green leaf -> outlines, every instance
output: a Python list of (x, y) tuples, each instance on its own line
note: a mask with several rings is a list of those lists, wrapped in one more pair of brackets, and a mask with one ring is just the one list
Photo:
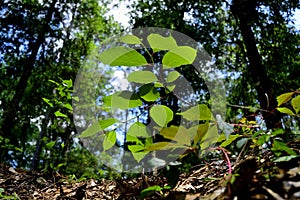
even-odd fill
[(213, 117), (211, 112), (209, 108), (205, 104), (201, 104), (192, 107), (185, 111), (180, 113), (177, 113), (177, 115), (182, 115), (182, 117), (190, 121), (201, 120), (213, 120)]
[(78, 138), (83, 138), (92, 136), (102, 131), (100, 124), (99, 125), (98, 121), (94, 121), (91, 126), (90, 126), (79, 135)]
[(63, 107), (64, 107), (71, 111), (73, 110), (72, 106), (69, 104), (64, 104)]
[(111, 131), (111, 132), (105, 134), (105, 137), (103, 141), (103, 146), (104, 150), (107, 150), (114, 146), (116, 142), (116, 133), (115, 131)]
[(137, 36), (126, 34), (128, 35), (125, 35), (119, 38), (119, 41), (127, 44), (140, 44), (142, 43), (140, 38), (137, 37)]
[(166, 80), (166, 82), (172, 82), (178, 79), (179, 76), (180, 78), (181, 74), (179, 72), (175, 71), (170, 71), (172, 72), (168, 73)]
[(151, 186), (141, 191), (140, 196), (142, 199), (143, 199), (148, 196), (158, 191), (161, 191), (162, 189), (160, 186), (156, 185), (155, 186)]
[(138, 153), (136, 152), (144, 151), (144, 146), (142, 145), (128, 145), (128, 149), (133, 153)]
[(129, 142), (135, 142), (137, 144), (143, 145), (143, 143), (138, 137), (129, 135), (126, 135), (126, 141)]
[(106, 50), (99, 55), (101, 63), (107, 64), (111, 66), (137, 66), (146, 65), (147, 63), (146, 59), (139, 53), (135, 50), (131, 48), (122, 46), (117, 46), (119, 47), (114, 47), (110, 49)]
[(68, 87), (66, 88), (71, 88), (73, 86), (73, 82), (72, 79), (68, 79), (70, 80), (63, 80), (62, 83), (66, 86)]
[(145, 149), (146, 151), (150, 151), (165, 150), (173, 149), (182, 148), (186, 148), (188, 147), (180, 144), (179, 144), (168, 142), (156, 142), (158, 143), (154, 143), (146, 146)]
[(173, 116), (173, 112), (169, 107), (162, 105), (154, 105), (150, 110), (150, 116), (159, 126), (163, 127), (167, 125), (171, 120), (172, 122)]
[(278, 103), (277, 107), (278, 106), (279, 106), (287, 102), (291, 99), (294, 94), (294, 92), (288, 92), (290, 93), (286, 93), (282, 94), (276, 98)]
[(157, 100), (160, 96), (160, 95), (156, 88), (153, 84), (146, 84), (142, 86), (139, 89), (139, 94), (141, 98), (148, 102), (153, 102)]
[(46, 148), (50, 149), (55, 145), (56, 141), (52, 141), (46, 144)]
[(276, 130), (271, 132), (272, 136), (276, 136), (279, 135), (284, 134), (284, 130), (282, 129), (276, 129)]
[(169, 92), (171, 92), (175, 89), (176, 85), (168, 85), (170, 86), (166, 86), (167, 90), (167, 94)]
[(222, 134), (225, 138), (223, 139), (226, 139), (224, 142), (222, 142), (220, 146), (223, 147), (225, 147), (229, 145), (234, 141), (240, 137), (242, 136), (240, 135), (230, 135), (227, 140), (226, 137), (228, 137), (224, 134)]
[(138, 163), (150, 152), (144, 151), (144, 146), (142, 145), (129, 145), (128, 148), (132, 153), (133, 156)]
[(155, 52), (162, 50), (168, 50), (177, 48), (178, 46), (175, 40), (172, 36), (164, 37), (158, 34), (150, 34), (147, 38), (148, 41), (154, 53)]
[(294, 109), (296, 114), (298, 114), (298, 113), (300, 110), (300, 95), (296, 96), (296, 97), (292, 99), (291, 103)]
[(118, 121), (114, 118), (107, 118), (109, 119), (104, 119), (99, 121), (100, 129), (103, 130), (108, 127), (116, 123)]
[(52, 104), (50, 100), (46, 98), (42, 98), (44, 102), (45, 102), (51, 107), (53, 107), (53, 102)]
[(102, 131), (106, 128), (107, 128), (112, 125), (116, 123), (117, 121), (117, 120), (113, 118), (109, 118), (107, 119), (101, 120), (98, 122), (99, 121), (94, 121), (91, 126), (90, 126), (85, 130), (83, 131), (79, 137), (79, 138), (83, 138), (92, 136)]
[(127, 79), (129, 82), (144, 83), (151, 83), (157, 81), (157, 77), (156, 76), (153, 72), (149, 71), (135, 71), (131, 73), (127, 78)]
[(194, 139), (194, 144), (197, 144), (203, 137), (207, 132), (209, 127), (209, 123), (208, 121), (204, 124), (199, 124), (201, 125), (191, 127), (188, 131), (190, 134), (191, 136), (191, 134), (195, 134)]
[(218, 129), (216, 125), (214, 125), (210, 128), (209, 128), (207, 132), (202, 139), (200, 143), (200, 146), (202, 150), (205, 150), (217, 142), (220, 135), (218, 133)]
[(107, 96), (103, 98), (104, 104), (105, 106), (117, 108), (124, 109), (132, 108), (140, 106), (143, 104), (142, 101), (136, 93), (129, 91), (120, 91), (113, 94), (114, 95)]
[(241, 149), (246, 143), (249, 139), (250, 138), (242, 138), (238, 140), (236, 144), (236, 147), (239, 149)]
[(175, 141), (181, 145), (185, 145), (190, 146), (191, 144), (190, 137), (188, 132), (186, 128), (182, 126), (176, 127), (178, 126), (173, 126), (169, 127), (161, 128), (160, 133), (164, 138), (169, 139)]
[(289, 148), (285, 142), (280, 141), (276, 139), (273, 142), (273, 147), (270, 149), (273, 151), (284, 151), (291, 155), (297, 155), (297, 153), (293, 151), (293, 150)]
[(171, 68), (178, 67), (184, 65), (191, 64), (193, 63), (195, 59), (197, 54), (197, 50), (188, 46), (181, 46), (179, 47), (171, 50), (164, 55), (162, 62), (164, 68)]
[(135, 122), (135, 123), (131, 125), (127, 132), (127, 135), (138, 137), (142, 137), (146, 138), (149, 137), (148, 131), (146, 126), (143, 124), (139, 122)]
[(286, 162), (291, 160), (297, 157), (300, 157), (297, 155), (290, 155), (288, 156), (284, 156), (274, 159), (273, 162)]
[(64, 114), (59, 111), (57, 111), (54, 113), (56, 117), (60, 117), (67, 118), (67, 115)]
[(293, 111), (288, 108), (284, 107), (279, 107), (281, 108), (276, 108), (279, 112), (287, 114), (293, 116), (296, 114), (294, 113), (293, 112)]
[(229, 135), (234, 132), (234, 126), (230, 124), (223, 121), (221, 115), (217, 114), (216, 117), (217, 122), (218, 126), (219, 129), (226, 135), (226, 139), (228, 139)]
[(149, 152), (139, 152), (135, 153), (132, 153), (133, 156), (135, 160), (139, 163)]

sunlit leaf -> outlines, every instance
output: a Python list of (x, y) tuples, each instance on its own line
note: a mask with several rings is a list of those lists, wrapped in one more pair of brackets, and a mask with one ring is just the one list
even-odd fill
[(142, 145), (128, 145), (128, 149), (133, 153), (140, 152), (140, 151), (144, 151), (144, 146)]
[(128, 142), (132, 142), (138, 144), (143, 145), (143, 142), (136, 136), (132, 136), (127, 134), (126, 137), (126, 141)]
[(85, 130), (77, 137), (82, 138), (83, 138), (92, 136), (102, 131), (101, 126), (100, 126), (98, 121), (94, 121), (91, 126), (90, 126)]
[(114, 118), (107, 118), (109, 119), (104, 119), (99, 121), (99, 123), (101, 130), (103, 130), (108, 127), (116, 123), (118, 121)]
[(164, 37), (158, 34), (150, 34), (147, 38), (148, 41), (153, 51), (156, 52), (162, 50), (167, 50), (174, 49), (178, 47), (176, 42), (174, 38), (172, 36)]
[(131, 73), (130, 73), (128, 77), (127, 76), (127, 80), (130, 82), (143, 83), (151, 83), (157, 81), (157, 77), (156, 76), (153, 72), (149, 71), (135, 71)]
[(68, 87), (66, 88), (71, 88), (73, 86), (73, 82), (72, 79), (68, 79), (70, 80), (63, 80), (62, 83), (66, 86)]
[(56, 141), (52, 141), (46, 144), (46, 148), (50, 149), (55, 145)]
[(69, 104), (64, 104), (63, 107), (64, 107), (71, 111), (73, 110), (72, 106)]
[(53, 107), (53, 102), (52, 104), (50, 100), (46, 98), (42, 98), (44, 102), (45, 102), (51, 107)]
[(163, 58), (162, 63), (165, 69), (166, 68), (171, 68), (178, 67), (184, 65), (191, 64), (193, 63), (195, 59), (197, 54), (197, 50), (188, 46), (180, 46), (180, 47), (173, 49), (166, 53)]
[(147, 126), (139, 122), (135, 122), (135, 123), (131, 125), (127, 132), (127, 135), (138, 137), (142, 137), (146, 138), (149, 137), (148, 130), (147, 131)]
[(279, 106), (287, 102), (291, 99), (294, 94), (294, 92), (288, 92), (290, 93), (286, 93), (282, 94), (276, 98), (278, 103), (277, 107), (278, 106)]
[(138, 163), (149, 153), (148, 151), (144, 151), (144, 146), (142, 145), (129, 145), (128, 148), (132, 153), (133, 156)]
[(160, 93), (158, 92), (156, 86), (155, 88), (153, 84), (146, 84), (142, 86), (139, 89), (139, 94), (141, 98), (148, 102), (153, 102), (157, 100), (160, 96)]
[(291, 103), (294, 109), (296, 114), (298, 114), (298, 113), (300, 110), (300, 95), (296, 96), (296, 97), (292, 99)]
[(181, 74), (179, 72), (175, 71), (170, 71), (172, 72), (168, 73), (166, 80), (166, 82), (172, 82), (178, 79), (179, 76), (180, 78)]
[(112, 95), (104, 97), (103, 99), (104, 103), (105, 106), (117, 108), (124, 109), (132, 108), (140, 106), (143, 104), (138, 95), (137, 94), (130, 91), (119, 91), (121, 92), (117, 92)]
[(148, 153), (149, 152), (138, 152), (136, 153), (132, 153), (133, 156), (135, 160), (139, 163)]
[(171, 92), (175, 89), (176, 85), (168, 85), (170, 86), (166, 86), (167, 90), (170, 92)]
[(216, 143), (217, 142), (220, 135), (218, 133), (218, 129), (216, 125), (213, 125), (213, 126), (209, 128), (207, 132), (204, 136), (205, 137), (202, 137), (200, 144), (201, 149), (204, 150), (208, 148), (212, 145)]
[(180, 144), (190, 146), (191, 144), (191, 142), (189, 134), (186, 128), (182, 126), (176, 127), (178, 126), (173, 126), (169, 127), (161, 128), (160, 133), (164, 138), (169, 139), (175, 141)]
[(140, 44), (142, 43), (140, 38), (137, 37), (137, 36), (126, 34), (128, 35), (121, 36), (119, 39), (119, 41), (127, 44)]
[(172, 149), (183, 148), (187, 148), (187, 147), (181, 144), (179, 144), (168, 142), (156, 142), (158, 143), (154, 143), (146, 146), (145, 149), (145, 150), (150, 151), (165, 150)]
[(67, 118), (67, 115), (64, 114), (59, 111), (57, 111), (54, 113), (56, 117), (60, 117)]
[(122, 46), (117, 46), (119, 47), (114, 47), (110, 49), (106, 50), (100, 54), (99, 59), (100, 57), (100, 61), (104, 64), (107, 64), (111, 66), (137, 66), (146, 65), (147, 63), (146, 59), (139, 53), (135, 50), (131, 48)]
[(154, 105), (150, 110), (150, 116), (159, 126), (163, 127), (167, 125), (173, 118), (173, 112), (169, 107), (162, 105)]
[(193, 139), (194, 137), (194, 144), (196, 144), (201, 140), (208, 130), (209, 126), (209, 122), (204, 123), (206, 124), (200, 124), (196, 126), (191, 127), (188, 131), (190, 134), (194, 134)]
[(156, 185), (152, 186), (151, 186), (141, 191), (140, 196), (142, 199), (143, 199), (148, 196), (158, 191), (161, 191), (162, 189), (160, 186)]
[(225, 139), (224, 143), (223, 141), (220, 146), (223, 147), (225, 147), (231, 144), (233, 144), (231, 143), (240, 137), (242, 136), (240, 135), (229, 135), (228, 139), (227, 137), (226, 139), (227, 135), (226, 137), (224, 133), (223, 136), (225, 136), (226, 141)]
[(180, 113), (176, 113), (179, 115), (182, 115), (182, 117), (190, 121), (201, 120), (213, 120), (213, 117), (211, 112), (209, 108), (204, 104), (200, 104), (192, 107), (185, 111)]
[(103, 146), (104, 150), (107, 150), (114, 146), (116, 142), (116, 133), (115, 131), (111, 131), (111, 132), (105, 134), (105, 137), (103, 141)]
[(296, 114), (294, 113), (293, 112), (293, 111), (288, 108), (284, 107), (279, 107), (281, 108), (276, 108), (279, 112), (287, 114), (293, 116)]

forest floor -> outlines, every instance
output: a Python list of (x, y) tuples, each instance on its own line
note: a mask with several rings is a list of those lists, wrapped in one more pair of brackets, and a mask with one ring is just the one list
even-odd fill
[(215, 159), (204, 163), (191, 169), (189, 173), (181, 174), (179, 180), (174, 188), (162, 190), (158, 189), (147, 196), (142, 198), (140, 195), (142, 190), (150, 186), (157, 186), (157, 188), (162, 188), (168, 184), (165, 177), (144, 175), (138, 178), (133, 178), (109, 180), (104, 179), (100, 180), (91, 179), (77, 182), (57, 173), (39, 173), (35, 172), (18, 170), (4, 165), (0, 165), (0, 199), (69, 199), (85, 199), (98, 200), (108, 199), (154, 199), (187, 200), (202, 199), (206, 200), (223, 199), (274, 199), (278, 200), (289, 199), (300, 199), (300, 158), (297, 157), (289, 161), (275, 163), (271, 161), (273, 155), (266, 151), (264, 155), (246, 156), (238, 161), (232, 161), (233, 171), (231, 175), (228, 175), (228, 167), (225, 161)]

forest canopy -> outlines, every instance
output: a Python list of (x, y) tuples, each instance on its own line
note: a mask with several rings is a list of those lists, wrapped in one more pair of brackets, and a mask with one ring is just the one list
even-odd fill
[[(197, 164), (200, 158), (198, 151), (209, 148), (205, 140), (213, 135), (213, 143), (239, 154), (244, 145), (253, 148), (269, 142), (275, 145), (270, 147), (277, 157), (296, 154), (286, 144), (298, 137), (299, 132), (300, 42), (300, 28), (295, 25), (296, 19), (295, 11), (300, 9), (299, 1), (274, 0), (192, 1), (157, 0), (129, 2), (130, 11), (130, 27), (123, 27), (115, 21), (113, 16), (107, 16), (110, 1), (100, 2), (96, 0), (54, 0), (50, 1), (30, 0), (1, 1), (0, 15), (0, 58), (1, 62), (0, 81), (0, 162), (11, 166), (35, 170), (40, 169), (57, 171), (78, 176), (105, 176), (111, 172), (108, 166), (99, 163), (115, 161), (116, 157), (111, 157), (106, 153), (114, 145), (118, 151), (109, 153), (116, 155), (126, 150), (138, 162), (157, 150), (165, 150), (166, 143), (172, 144), (168, 150), (180, 149), (184, 155), (180, 160), (184, 169)], [(192, 66), (199, 53), (199, 49), (204, 49), (220, 74), (224, 88), (216, 87), (215, 90), (225, 89), (225, 105), (220, 106), (225, 116), (211, 116), (211, 94), (204, 80)], [(183, 77), (190, 82), (191, 88), (199, 94), (189, 109), (181, 110), (180, 105), (184, 101), (173, 93), (173, 82)], [(133, 123), (123, 129), (115, 129), (116, 118), (108, 114), (108, 109), (114, 105), (128, 112), (123, 119), (136, 115)], [(87, 81), (81, 87), (74, 88), (75, 80), (86, 79), (91, 77), (79, 77), (81, 70), (89, 70), (92, 65), (100, 66), (98, 73), (102, 78), (91, 84)], [(116, 72), (124, 72), (124, 78), (136, 87), (131, 91), (112, 91)], [(153, 32), (144, 38), (133, 30), (147, 27), (165, 28), (170, 32), (157, 34)], [(172, 30), (183, 34), (195, 41), (196, 45), (186, 40), (175, 40)], [(82, 102), (84, 98), (86, 107), (80, 107), (80, 114), (84, 114), (84, 119), (79, 115), (73, 115), (73, 109), (77, 109), (78, 102)], [(182, 136), (182, 141), (175, 136), (177, 132), (189, 134), (189, 129), (197, 132), (191, 138)], [(106, 42), (113, 40), (124, 30), (122, 38), (113, 42), (122, 45), (111, 47)], [(182, 118), (187, 123), (194, 120), (197, 125), (189, 127), (180, 126)], [(146, 126), (154, 123), (152, 133), (157, 132), (157, 136), (151, 138)], [(165, 164), (163, 159), (154, 159), (154, 168)], [(140, 71), (133, 72), (119, 66), (128, 67), (139, 66)], [(262, 133), (274, 131), (274, 135), (267, 137)], [(88, 124), (90, 118), (97, 119), (96, 123)], [(179, 90), (187, 96), (187, 87)], [(125, 60), (121, 57), (125, 54), (132, 58)], [(92, 97), (89, 90), (83, 90), (93, 86)], [(117, 137), (117, 133), (122, 135), (123, 140)], [(194, 116), (198, 111), (202, 117)], [(79, 129), (75, 123), (82, 123)], [(168, 66), (168, 71), (160, 65)], [(84, 137), (92, 137), (87, 142)], [(101, 151), (101, 156), (94, 152)], [(161, 75), (159, 69), (165, 70)], [(206, 154), (201, 154), (201, 160)], [(279, 141), (278, 135), (283, 136)], [(119, 166), (122, 170), (127, 167)]]

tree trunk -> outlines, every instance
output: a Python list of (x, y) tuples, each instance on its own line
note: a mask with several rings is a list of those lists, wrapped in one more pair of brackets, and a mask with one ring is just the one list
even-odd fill
[[(31, 53), (28, 59), (24, 60), (25, 65), (24, 70), (22, 74), (15, 90), (15, 94), (12, 99), (11, 103), (8, 106), (3, 115), (4, 117), (1, 126), (2, 129), (0, 133), (4, 138), (13, 139), (13, 134), (12, 130), (15, 125), (17, 116), (17, 112), (18, 112), (20, 107), (19, 103), (23, 97), (26, 88), (28, 84), (28, 81), (32, 73), (40, 47), (44, 44), (46, 34), (51, 30), (50, 26), (53, 14), (55, 11), (55, 5), (57, 1), (53, 0), (50, 6), (47, 14), (45, 18), (44, 25), (40, 32), (36, 41), (29, 44), (29, 49), (31, 49)], [(6, 160), (7, 156), (7, 149), (2, 148), (5, 144), (5, 139), (4, 142), (0, 145), (0, 149), (1, 155), (0, 160)]]
[(262, 65), (261, 57), (258, 50), (257, 45), (255, 38), (254, 33), (251, 26), (258, 20), (258, 14), (256, 9), (257, 5), (257, 1), (253, 0), (234, 0), (232, 5), (231, 10), (239, 22), (239, 28), (241, 32), (246, 50), (246, 55), (248, 59), (248, 70), (251, 77), (250, 78), (257, 92), (258, 98), (259, 103), (260, 101), (260, 108), (267, 111), (262, 113), (268, 129), (278, 127), (281, 116), (277, 113), (275, 109), (277, 105), (276, 97), (273, 96), (272, 87), (272, 83), (268, 77), (266, 71), (265, 66)]

